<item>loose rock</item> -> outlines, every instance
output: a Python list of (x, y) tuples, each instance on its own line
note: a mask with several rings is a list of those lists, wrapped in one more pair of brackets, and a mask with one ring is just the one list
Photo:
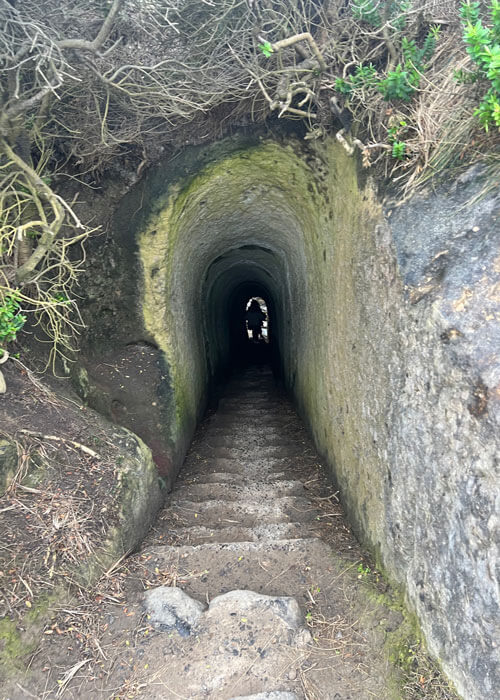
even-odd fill
[(206, 607), (200, 602), (190, 597), (179, 588), (162, 586), (145, 592), (145, 606), (153, 624), (162, 629), (176, 629), (182, 637), (188, 636)]

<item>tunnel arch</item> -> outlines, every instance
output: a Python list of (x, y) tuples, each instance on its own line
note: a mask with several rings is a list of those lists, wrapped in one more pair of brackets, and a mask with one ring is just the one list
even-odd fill
[[(320, 451), (333, 463), (339, 450), (344, 451), (346, 469), (358, 459), (356, 443), (362, 428), (349, 413), (348, 403), (363, 401), (368, 385), (351, 380), (360, 369), (361, 356), (354, 352), (363, 323), (358, 270), (370, 270), (366, 260), (373, 254), (374, 232), (382, 210), (372, 188), (359, 186), (357, 164), (334, 139), (318, 145), (292, 139), (281, 142), (270, 137), (242, 147), (236, 142), (212, 159), (206, 154), (198, 169), (192, 161), (189, 173), (175, 179), (158, 170), (142, 188), (153, 198), (144, 209), (148, 212), (133, 234), (140, 262), (137, 286), (144, 336), (161, 350), (169, 379), (168, 439), (182, 455), (206, 406), (211, 386), (228, 362), (231, 344), (227, 328), (227, 315), (240, 294), (260, 293), (269, 299), (272, 318), (274, 346), (282, 380), (311, 431)], [(382, 526), (380, 508), (359, 508), (355, 493), (345, 499), (348, 511), (351, 505), (354, 524), (378, 531)], [(332, 435), (333, 415), (345, 422), (341, 430), (350, 437), (345, 443)], [(369, 496), (382, 502), (384, 484), (372, 484)], [(375, 382), (390, 384), (387, 367), (377, 368)]]
[[(266, 142), (254, 148), (238, 151), (221, 161), (211, 164), (170, 190), (161, 207), (150, 219), (138, 236), (143, 269), (143, 305), (146, 326), (160, 348), (164, 350), (171, 364), (177, 395), (193, 421), (203, 404), (210, 381), (228, 362), (231, 344), (225, 324), (232, 296), (242, 284), (270, 299), (276, 348), (285, 382), (291, 387), (297, 375), (298, 356), (306, 354), (311, 315), (308, 311), (313, 291), (309, 283), (311, 268), (318, 264), (316, 239), (320, 231), (330, 239), (329, 205), (321, 200), (317, 180), (319, 176), (303, 156), (289, 146)], [(356, 177), (354, 168), (348, 160), (354, 182)]]
[(213, 262), (207, 271), (203, 292), (205, 329), (205, 335), (207, 343), (207, 353), (211, 374), (216, 377), (220, 376), (231, 363), (238, 351), (244, 354), (247, 337), (244, 322), (238, 327), (238, 313), (243, 321), (244, 304), (251, 296), (260, 296), (266, 300), (271, 319), (272, 337), (274, 348), (273, 358), (276, 369), (279, 368), (286, 324), (285, 315), (285, 291), (283, 287), (283, 281), (277, 273), (272, 251), (255, 246), (252, 251), (254, 257), (243, 261), (239, 257), (239, 249), (230, 251)]

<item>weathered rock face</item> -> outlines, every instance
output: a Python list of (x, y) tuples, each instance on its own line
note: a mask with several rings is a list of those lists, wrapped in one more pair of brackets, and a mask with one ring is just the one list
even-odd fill
[(389, 482), (385, 484), (386, 522), (384, 556), (394, 570), (405, 571), (405, 582), (431, 646), (467, 697), (493, 697), (498, 690), (499, 627), (500, 613), (498, 591), (499, 504), (500, 364), (500, 196), (494, 191), (480, 199), (485, 182), (472, 170), (456, 182), (429, 195), (416, 198), (389, 218), (406, 296), (399, 334), (402, 362), (401, 383), (393, 403), (391, 436), (388, 445)]
[[(7, 679), (24, 671), (58, 604), (72, 605), (73, 583), (88, 588), (140, 544), (152, 524), (163, 501), (163, 495), (151, 451), (140, 438), (124, 428), (113, 425), (99, 414), (85, 407), (55, 381), (45, 384), (22, 368), (9, 364), (5, 369), (9, 392), (0, 404), (0, 423), (4, 437), (0, 437), (0, 493), (3, 497), (0, 509), (0, 528), (4, 545), (0, 552), (1, 585), (3, 594), (0, 612), (0, 685), (3, 689)], [(31, 581), (28, 599), (14, 594), (20, 578)], [(25, 518), (26, 511), (33, 517)]]
[(178, 463), (205, 401), (211, 380), (229, 361), (236, 350), (230, 320), (250, 295), (260, 294), (268, 303), (273, 342), (279, 354), (282, 374), (331, 469), (359, 537), (376, 551), (390, 575), (405, 585), (411, 606), (416, 609), (430, 646), (462, 694), (472, 700), (491, 696), (500, 681), (494, 663), (499, 602), (493, 569), (497, 555), (498, 424), (500, 419), (500, 274), (498, 210), (499, 198), (494, 189), (478, 197), (486, 182), (475, 171), (456, 182), (385, 213), (370, 186), (361, 186), (354, 161), (332, 141), (308, 147), (293, 139), (285, 143), (267, 140), (248, 143), (233, 141), (180, 155), (172, 172), (168, 164), (152, 173), (124, 201), (116, 217), (116, 237), (108, 255), (120, 260), (115, 277), (125, 285), (116, 294), (95, 294), (94, 299), (105, 298), (112, 317), (124, 319), (107, 339), (120, 353), (129, 342), (146, 341), (158, 349), (169, 384), (160, 401), (174, 463)]
[[(145, 608), (158, 632), (169, 633), (156, 641), (160, 643), (145, 651), (145, 658), (153, 663), (161, 647), (161, 659), (168, 658), (168, 689), (173, 698), (183, 692), (189, 697), (217, 697), (235, 700), (297, 700), (296, 694), (279, 689), (286, 685), (286, 676), (282, 669), (291, 670), (299, 660), (305, 657), (312, 640), (310, 632), (305, 627), (303, 615), (295, 598), (287, 596), (270, 596), (247, 590), (234, 590), (214, 597), (208, 606), (191, 597), (180, 589), (163, 586), (145, 592)], [(251, 690), (275, 686), (272, 691), (244, 697), (232, 697), (242, 682)]]

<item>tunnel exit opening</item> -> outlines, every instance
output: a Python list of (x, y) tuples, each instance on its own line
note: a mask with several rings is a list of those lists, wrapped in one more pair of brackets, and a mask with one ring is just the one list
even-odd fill
[(248, 300), (245, 309), (245, 317), (248, 339), (254, 342), (269, 342), (269, 324), (266, 301), (260, 297), (253, 297)]

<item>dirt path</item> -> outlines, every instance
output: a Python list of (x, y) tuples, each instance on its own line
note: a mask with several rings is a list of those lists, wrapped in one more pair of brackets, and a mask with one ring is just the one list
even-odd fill
[(314, 448), (288, 400), (276, 389), (270, 370), (254, 367), (228, 384), (216, 412), (203, 423), (189, 452), (180, 477), (156, 525), (140, 551), (110, 572), (88, 599), (82, 591), (81, 606), (59, 611), (55, 626), (33, 660), (30, 679), (11, 690), (8, 699), (29, 698), (175, 699), (179, 698), (224, 700), (261, 693), (273, 700), (386, 700), (403, 697), (399, 672), (389, 661), (389, 647), (401, 630), (402, 615), (388, 604), (376, 572), (370, 571), (345, 521), (336, 496), (326, 479)]

